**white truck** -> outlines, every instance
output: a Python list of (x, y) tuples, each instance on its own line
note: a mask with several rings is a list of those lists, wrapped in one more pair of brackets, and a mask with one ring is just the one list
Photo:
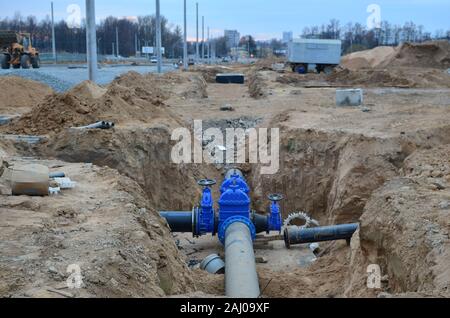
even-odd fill
[(304, 74), (315, 64), (318, 73), (323, 72), (327, 74), (331, 73), (336, 66), (340, 64), (341, 60), (342, 41), (338, 40), (307, 39), (306, 39), (293, 39), (288, 46), (288, 63), (291, 67), (293, 72)]

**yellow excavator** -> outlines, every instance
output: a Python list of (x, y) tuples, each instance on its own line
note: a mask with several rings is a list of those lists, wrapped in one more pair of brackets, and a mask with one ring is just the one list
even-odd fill
[(22, 68), (27, 70), (31, 67), (36, 68), (40, 68), (40, 62), (39, 51), (32, 46), (31, 37), (29, 33), (20, 33), (12, 31), (0, 31), (0, 64), (2, 69), (9, 69), (11, 66), (16, 69)]

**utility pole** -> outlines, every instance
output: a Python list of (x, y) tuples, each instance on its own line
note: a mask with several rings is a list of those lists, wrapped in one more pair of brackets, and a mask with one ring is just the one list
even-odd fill
[(162, 73), (162, 58), (161, 41), (162, 43), (161, 34), (161, 27), (160, 6), (160, 0), (156, 0), (156, 50), (158, 62), (157, 65), (158, 73)]
[(135, 37), (135, 55), (137, 58), (138, 52), (138, 37), (136, 32)]
[(54, 6), (52, 1), (51, 3), (51, 7), (52, 25), (52, 47), (54, 63), (56, 64), (57, 63), (56, 46), (55, 33), (54, 16)]
[(198, 1), (196, 4), (196, 59), (198, 63), (199, 57), (199, 25), (198, 10), (199, 6), (198, 5)]
[(116, 26), (116, 54), (118, 58), (119, 56), (119, 39), (118, 26)]
[(187, 2), (188, 1), (184, 0), (184, 35), (183, 54), (184, 70), (187, 70), (188, 68), (188, 60), (187, 41)]
[(97, 78), (97, 71), (98, 67), (97, 58), (97, 46), (96, 33), (95, 10), (95, 0), (86, 0), (86, 24), (87, 58), (88, 66), (89, 80), (96, 82)]
[(202, 16), (202, 51), (201, 49), (202, 54), (201, 58), (202, 62), (204, 60), (205, 52), (205, 29), (204, 20), (204, 16)]
[(208, 25), (207, 32), (207, 52), (208, 64), (211, 64), (211, 55), (210, 38), (210, 28)]
[(112, 56), (115, 56), (115, 44), (116, 43), (112, 42)]

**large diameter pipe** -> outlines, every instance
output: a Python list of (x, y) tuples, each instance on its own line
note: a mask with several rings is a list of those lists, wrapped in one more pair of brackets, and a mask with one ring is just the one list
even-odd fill
[(350, 240), (358, 228), (360, 224), (344, 224), (346, 225), (341, 225), (322, 227), (302, 229), (302, 228), (293, 226), (285, 229), (284, 236), (286, 246), (288, 249), (292, 245), (320, 242), (328, 241), (343, 240)]
[(247, 225), (240, 222), (236, 222), (231, 224), (226, 231), (225, 246), (225, 250), (226, 268), (225, 272), (226, 290), (226, 296), (232, 298), (258, 298), (260, 295), (260, 290), (258, 278), (256, 270), (256, 266), (252, 240), (250, 231)]
[(173, 233), (193, 233), (192, 212), (190, 211), (183, 212), (175, 211), (164, 211), (160, 212), (160, 216), (166, 219), (168, 224), (169, 224), (170, 228)]

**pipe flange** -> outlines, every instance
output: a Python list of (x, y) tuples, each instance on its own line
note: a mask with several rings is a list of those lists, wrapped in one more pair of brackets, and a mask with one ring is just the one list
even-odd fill
[(192, 213), (192, 230), (193, 236), (194, 238), (198, 238), (200, 235), (198, 229), (198, 217), (199, 209), (198, 207), (194, 207)]
[(251, 221), (250, 219), (240, 216), (229, 217), (225, 222), (224, 221), (220, 227), (219, 231), (218, 236), (219, 239), (222, 244), (225, 244), (225, 240), (226, 232), (229, 226), (237, 222), (244, 223), (249, 229), (251, 234), (252, 240), (256, 240), (256, 230), (255, 226)]

